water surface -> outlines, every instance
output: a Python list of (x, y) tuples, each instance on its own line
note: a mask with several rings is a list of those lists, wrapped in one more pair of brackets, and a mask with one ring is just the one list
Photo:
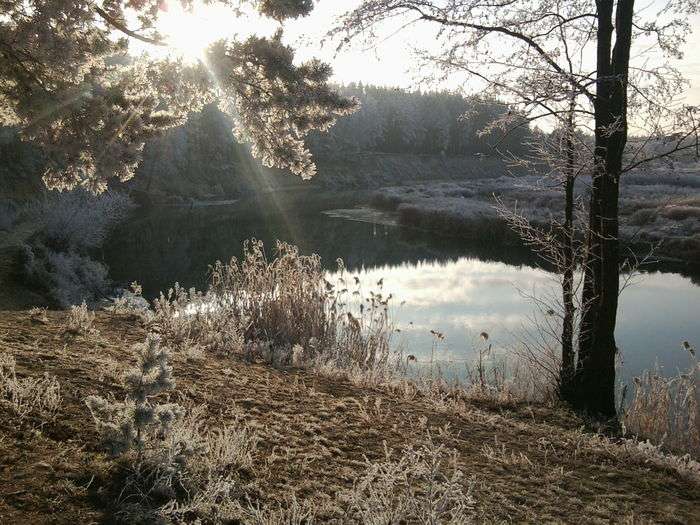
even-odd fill
[[(399, 330), (395, 344), (424, 361), (433, 358), (456, 365), (472, 359), (482, 331), (501, 354), (509, 352), (533, 332), (532, 318), (546, 321), (526, 295), (557, 294), (553, 275), (539, 267), (537, 258), (524, 247), (489, 238), (466, 241), (394, 226), (388, 218), (374, 214), (367, 223), (361, 212), (323, 212), (354, 203), (352, 196), (334, 200), (303, 199), (292, 204), (273, 201), (246, 203), (218, 208), (162, 209), (139, 214), (114, 235), (103, 255), (116, 282), (139, 281), (150, 298), (178, 281), (185, 286), (205, 287), (207, 268), (212, 262), (241, 255), (243, 240), (253, 237), (263, 240), (272, 252), (275, 238), (298, 245), (303, 254), (319, 253), (327, 270), (334, 271), (336, 259), (342, 258), (350, 272), (360, 276), (366, 290), (373, 289), (381, 279), (384, 294), (393, 294), (392, 316)], [(700, 287), (694, 274), (655, 270), (640, 274), (621, 296), (617, 337), (625, 379), (657, 365), (668, 375), (687, 368), (692, 360), (681, 344), (686, 340), (696, 347), (700, 342)], [(446, 335), (433, 352), (433, 330)]]

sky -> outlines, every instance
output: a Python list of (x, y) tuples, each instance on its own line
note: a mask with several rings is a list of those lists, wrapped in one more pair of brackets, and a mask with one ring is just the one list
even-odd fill
[[(436, 44), (436, 25), (428, 23), (414, 24), (400, 32), (389, 26), (380, 35), (380, 39), (371, 48), (362, 42), (357, 42), (337, 53), (335, 42), (324, 42), (325, 32), (333, 26), (337, 17), (359, 4), (362, 0), (320, 0), (310, 16), (294, 21), (287, 21), (284, 26), (285, 40), (297, 49), (297, 56), (301, 60), (315, 56), (331, 64), (334, 69), (333, 82), (345, 84), (355, 82), (412, 89), (418, 87), (420, 72), (416, 70), (415, 49), (417, 45), (428, 46)], [(279, 27), (276, 23), (253, 14), (237, 19), (227, 7), (219, 5), (195, 5), (194, 13), (184, 13), (176, 1), (171, 0), (168, 11), (161, 16), (159, 30), (168, 36), (171, 44), (190, 59), (195, 60), (209, 42), (235, 34), (242, 38), (252, 33), (270, 35)], [(686, 104), (700, 105), (700, 14), (690, 18), (691, 27), (696, 28), (684, 46), (684, 59), (673, 62), (691, 82), (691, 87), (684, 92)], [(469, 93), (479, 89), (477, 82), (455, 77), (450, 77), (435, 87), (450, 89), (463, 89)], [(665, 0), (637, 1), (638, 9), (649, 8), (650, 12), (664, 4)], [(640, 42), (637, 49), (647, 48), (648, 42)], [(133, 48), (138, 52), (142, 48), (137, 44)]]

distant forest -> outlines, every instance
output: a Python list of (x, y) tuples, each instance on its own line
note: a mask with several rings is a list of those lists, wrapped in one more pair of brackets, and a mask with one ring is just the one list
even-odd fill
[(515, 129), (507, 134), (480, 136), (479, 132), (490, 122), (510, 109), (498, 101), (480, 99), (443, 91), (432, 92), (408, 91), (391, 88), (351, 84), (340, 88), (341, 93), (359, 100), (362, 107), (355, 113), (339, 120), (328, 133), (317, 133), (311, 137), (312, 150), (321, 158), (339, 153), (361, 152), (462, 155), (493, 154), (495, 149), (522, 154), (531, 132), (526, 125)]
[[(497, 156), (497, 151), (522, 154), (531, 132), (526, 125), (505, 134), (481, 136), (478, 132), (495, 117), (508, 109), (504, 104), (446, 92), (408, 92), (393, 88), (351, 84), (339, 88), (342, 93), (357, 98), (361, 105), (357, 112), (340, 120), (328, 132), (312, 134), (309, 138), (310, 147), (316, 158), (323, 177), (317, 184), (333, 187), (361, 187), (372, 178), (360, 173), (358, 181), (352, 181), (353, 162), (364, 156), (382, 154), (394, 156), (419, 155), (457, 158), (468, 157), (470, 163), (474, 157)], [(291, 176), (263, 168), (250, 154), (248, 147), (237, 142), (233, 133), (231, 120), (211, 104), (200, 112), (191, 114), (185, 125), (168, 131), (165, 135), (147, 143), (135, 179), (126, 185), (129, 189), (149, 194), (191, 196), (198, 198), (222, 198), (235, 197), (261, 185), (261, 180), (273, 188), (297, 183)], [(18, 196), (40, 187), (39, 180), (43, 164), (37, 152), (33, 152), (31, 145), (18, 145), (17, 135), (6, 129), (0, 136), (0, 181), (6, 189), (33, 181), (30, 188), (19, 188), (9, 192)], [(383, 166), (387, 183), (395, 182), (404, 175), (402, 166)], [(434, 169), (431, 164), (413, 178), (429, 177)], [(453, 161), (448, 170), (455, 171)], [(434, 173), (438, 177), (448, 174)]]

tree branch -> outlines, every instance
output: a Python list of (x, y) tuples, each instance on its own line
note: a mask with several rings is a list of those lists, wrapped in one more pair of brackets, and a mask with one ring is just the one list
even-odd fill
[(567, 78), (570, 83), (580, 92), (586, 96), (591, 102), (595, 102), (595, 95), (589, 91), (559, 65), (533, 38), (529, 36), (502, 26), (489, 26), (456, 20), (452, 20), (445, 18), (441, 18), (427, 13), (414, 5), (407, 5), (405, 7), (418, 13), (421, 19), (438, 23), (442, 25), (467, 28), (488, 33), (499, 33), (522, 41), (542, 57), (544, 61), (552, 67), (559, 74)]
[(139, 34), (129, 29), (121, 22), (110, 15), (96, 4), (93, 8), (97, 14), (111, 26), (130, 37), (149, 44), (164, 47), (168, 47), (165, 42), (145, 36)]

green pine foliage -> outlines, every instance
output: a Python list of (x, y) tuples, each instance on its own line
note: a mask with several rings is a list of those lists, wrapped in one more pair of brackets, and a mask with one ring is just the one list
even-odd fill
[(125, 375), (125, 383), (128, 397), (122, 402), (111, 402), (99, 396), (90, 396), (85, 400), (95, 421), (102, 445), (112, 456), (118, 457), (135, 450), (140, 460), (144, 460), (144, 455), (158, 448), (158, 444), (169, 433), (175, 421), (182, 418), (185, 412), (182, 406), (172, 403), (158, 403), (154, 398), (160, 393), (174, 389), (175, 385), (169, 360), (168, 350), (160, 345), (158, 336), (149, 335), (145, 343), (134, 348), (138, 364)]

